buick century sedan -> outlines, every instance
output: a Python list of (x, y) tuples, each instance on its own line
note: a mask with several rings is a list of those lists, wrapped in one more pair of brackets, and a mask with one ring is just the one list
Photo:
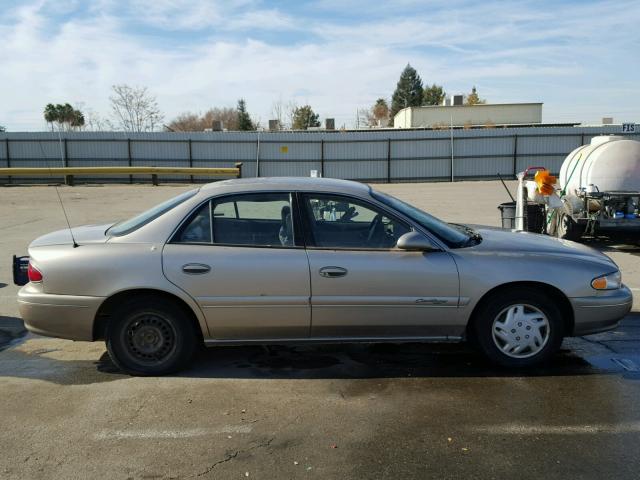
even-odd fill
[(200, 345), (263, 344), (318, 342), (395, 342), (472, 341), (492, 361), (507, 367), (527, 367), (550, 359), (559, 348), (564, 337), (589, 334), (614, 328), (632, 306), (632, 292), (622, 284), (620, 271), (610, 258), (584, 245), (535, 234), (446, 223), (405, 202), (360, 183), (322, 178), (259, 178), (215, 182), (187, 192), (123, 222), (62, 230), (40, 237), (28, 247), (28, 283), (19, 291), (19, 309), (28, 329), (38, 334), (82, 341), (105, 340), (110, 357), (123, 371), (136, 375), (159, 375), (179, 370), (189, 364)]

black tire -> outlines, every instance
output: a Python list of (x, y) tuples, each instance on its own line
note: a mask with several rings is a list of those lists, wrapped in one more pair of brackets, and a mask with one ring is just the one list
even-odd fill
[[(473, 326), (478, 345), (483, 353), (493, 362), (499, 365), (510, 368), (528, 367), (546, 362), (559, 350), (564, 336), (564, 324), (560, 310), (549, 296), (541, 291), (534, 288), (513, 288), (498, 292), (483, 302), (474, 316), (474, 322)], [(540, 343), (540, 347), (531, 348), (530, 356), (522, 358), (516, 358), (504, 352), (497, 344), (502, 341), (494, 336), (494, 322), (506, 318), (508, 310), (517, 305), (523, 306), (522, 312), (537, 315), (536, 310), (545, 316), (548, 326), (541, 329), (546, 340)], [(520, 335), (532, 333), (526, 323), (513, 325), (514, 329), (506, 335), (513, 335), (512, 339), (521, 339)], [(504, 347), (508, 344), (505, 340)]]
[(140, 376), (148, 376), (163, 375), (183, 369), (191, 362), (198, 345), (197, 336), (192, 321), (180, 306), (164, 298), (147, 296), (136, 298), (126, 301), (115, 309), (106, 330), (106, 346), (109, 354), (115, 365), (128, 374)]
[(557, 233), (558, 238), (574, 241), (578, 241), (581, 237), (583, 232), (580, 231), (579, 224), (574, 221), (573, 218), (565, 213), (561, 213), (558, 220)]

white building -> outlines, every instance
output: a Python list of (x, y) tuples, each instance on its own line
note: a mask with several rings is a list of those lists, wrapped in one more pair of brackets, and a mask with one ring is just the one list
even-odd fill
[(414, 107), (410, 107), (400, 110), (394, 117), (394, 128), (424, 128), (443, 127), (453, 125), (454, 127), (471, 126), (527, 125), (538, 124), (542, 122), (542, 103), (513, 103), (509, 104), (446, 105)]

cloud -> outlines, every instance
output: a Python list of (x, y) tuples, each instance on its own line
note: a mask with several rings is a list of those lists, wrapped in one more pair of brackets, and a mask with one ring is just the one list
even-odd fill
[(640, 2), (618, 1), (615, 9), (600, 1), (559, 4), (548, 2), (501, 2), (431, 1), (428, 8), (412, 0), (363, 6), (351, 1), (292, 5), (286, 9), (256, 0), (236, 0), (231, 2), (166, 0), (72, 2), (63, 4), (44, 0), (7, 8), (0, 15), (0, 66), (0, 123), (12, 130), (44, 129), (41, 116), (44, 105), (50, 102), (80, 102), (106, 115), (110, 86), (117, 83), (144, 85), (156, 95), (167, 120), (186, 110), (202, 111), (214, 106), (234, 106), (237, 99), (244, 96), (250, 111), (267, 123), (272, 103), (279, 98), (309, 104), (324, 117), (336, 117), (338, 124), (352, 125), (357, 108), (369, 106), (379, 97), (390, 97), (402, 68), (410, 61), (426, 82), (443, 84), (450, 93), (467, 92), (474, 83), (489, 101), (545, 101), (545, 121), (564, 120), (574, 112), (576, 121), (593, 121), (612, 111), (640, 111), (638, 96), (619, 93), (633, 91), (640, 73), (639, 38), (635, 22), (640, 15)]

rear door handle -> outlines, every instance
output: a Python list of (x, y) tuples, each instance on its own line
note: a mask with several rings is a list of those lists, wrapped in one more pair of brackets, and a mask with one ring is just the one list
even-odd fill
[(332, 266), (328, 266), (320, 268), (319, 273), (322, 276), (328, 278), (336, 278), (346, 276), (348, 272), (346, 268)]
[(191, 264), (186, 264), (182, 266), (182, 271), (187, 274), (203, 274), (207, 273), (212, 269), (209, 265), (197, 263), (189, 263)]

